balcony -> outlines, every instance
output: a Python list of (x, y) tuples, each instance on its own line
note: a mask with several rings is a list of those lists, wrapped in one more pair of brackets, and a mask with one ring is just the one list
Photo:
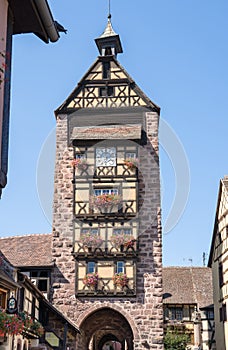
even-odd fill
[(128, 278), (128, 283), (122, 286), (120, 285), (114, 285), (112, 276), (108, 278), (104, 277), (99, 277), (98, 280), (97, 284), (93, 285), (90, 286), (83, 283), (84, 278), (79, 278), (78, 281), (76, 291), (76, 295), (82, 297), (133, 297), (137, 294), (136, 293), (135, 281), (133, 277), (132, 278)]
[(79, 166), (75, 169), (73, 183), (78, 182), (79, 182), (84, 179), (89, 178), (97, 179), (98, 180), (102, 178), (103, 179), (111, 179), (113, 178), (118, 179), (122, 179), (129, 178), (135, 181), (136, 178), (138, 178), (138, 168), (136, 167), (128, 167), (130, 166), (124, 163), (119, 163), (115, 166), (97, 166), (97, 167), (93, 164), (84, 162)]
[(76, 240), (74, 246), (74, 250), (73, 254), (76, 258), (80, 259), (89, 258), (93, 259), (95, 257), (121, 257), (125, 258), (135, 256), (137, 256), (138, 250), (138, 244), (137, 240), (133, 237), (129, 237), (129, 239), (125, 238), (125, 242), (121, 242), (120, 244), (114, 244), (113, 239), (106, 241), (100, 240), (100, 244), (85, 243), (81, 240)]
[(125, 200), (121, 200), (121, 203), (111, 205), (107, 207), (102, 207), (98, 208), (96, 205), (92, 204), (90, 200), (76, 200), (75, 205), (75, 217), (81, 221), (92, 221), (97, 220), (102, 221), (107, 221), (107, 219), (113, 221), (129, 220), (135, 217), (137, 213), (137, 199), (127, 199)]

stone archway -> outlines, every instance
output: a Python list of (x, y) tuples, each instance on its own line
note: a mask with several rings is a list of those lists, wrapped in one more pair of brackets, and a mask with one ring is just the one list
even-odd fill
[(97, 310), (89, 314), (83, 321), (80, 326), (80, 329), (83, 335), (83, 342), (86, 350), (102, 350), (102, 346), (105, 344), (105, 341), (115, 341), (121, 344), (122, 350), (133, 350), (133, 333), (130, 325), (126, 318), (119, 312), (113, 309), (106, 307)]
[[(100, 341), (98, 345), (98, 350), (106, 350), (107, 348), (115, 350), (120, 350), (122, 349), (122, 345), (118, 340), (118, 339), (115, 335), (111, 334), (106, 334)], [(111, 346), (107, 346), (108, 343)]]

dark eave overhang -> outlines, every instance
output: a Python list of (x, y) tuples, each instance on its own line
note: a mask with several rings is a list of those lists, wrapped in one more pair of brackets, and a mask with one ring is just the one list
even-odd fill
[(0, 285), (3, 287), (10, 288), (8, 289), (13, 288), (20, 288), (20, 285), (17, 283), (2, 270), (0, 268)]
[(54, 20), (50, 9), (47, 0), (9, 0), (9, 5), (13, 18), (13, 34), (33, 33), (46, 43), (50, 42), (56, 42), (59, 38), (59, 34), (56, 28)]

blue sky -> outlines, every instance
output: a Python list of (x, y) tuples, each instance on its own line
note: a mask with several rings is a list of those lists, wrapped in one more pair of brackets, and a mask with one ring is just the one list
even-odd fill
[[(112, 0), (111, 9), (114, 30), (120, 35), (124, 51), (118, 58), (120, 62), (150, 99), (161, 107), (161, 118), (170, 126), (182, 145), (189, 167), (191, 180), (188, 201), (183, 214), (174, 228), (163, 236), (163, 260), (165, 265), (202, 265), (202, 255), (209, 252), (215, 214), (219, 181), (227, 172), (227, 151), (228, 69), (227, 22), (228, 4), (226, 0), (215, 1), (209, 0), (163, 0), (159, 1), (143, 0), (139, 2), (127, 0)], [(55, 120), (53, 111), (62, 103), (97, 57), (98, 53), (94, 41), (102, 32), (106, 25), (108, 4), (108, 0), (63, 1), (48, 0), (55, 18), (68, 29), (68, 35), (63, 34), (57, 43), (46, 45), (33, 35), (21, 35), (14, 37), (13, 52), (9, 169), (8, 183), (0, 202), (0, 237), (5, 236), (51, 232), (50, 220), (52, 183), (52, 166)], [(177, 186), (186, 187), (185, 175), (176, 185), (175, 170), (169, 157), (169, 151), (161, 146), (161, 166), (163, 227), (167, 220)], [(46, 195), (46, 202), (40, 205), (36, 181), (38, 173), (38, 183), (44, 183), (43, 191)]]

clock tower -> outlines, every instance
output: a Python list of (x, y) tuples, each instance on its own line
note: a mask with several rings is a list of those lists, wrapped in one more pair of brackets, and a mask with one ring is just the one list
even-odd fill
[(81, 332), (75, 345), (69, 341), (69, 348), (80, 350), (96, 350), (111, 349), (120, 350), (163, 349), (162, 269), (162, 251), (160, 205), (159, 153), (158, 143), (159, 107), (145, 95), (117, 60), (117, 55), (123, 52), (119, 35), (114, 32), (109, 14), (107, 25), (102, 35), (95, 40), (99, 52), (99, 56), (66, 100), (56, 111), (56, 155), (52, 252), (55, 267), (52, 276), (52, 302), (78, 326)]

